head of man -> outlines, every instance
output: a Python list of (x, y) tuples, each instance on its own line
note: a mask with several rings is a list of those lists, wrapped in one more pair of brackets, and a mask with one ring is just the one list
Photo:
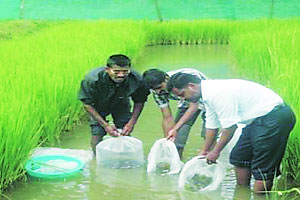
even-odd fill
[(195, 75), (184, 73), (179, 72), (171, 76), (171, 77), (167, 84), (167, 90), (177, 96), (181, 98), (192, 102), (198, 102), (201, 96), (201, 92), (200, 87), (201, 79)]
[(122, 82), (126, 79), (130, 72), (131, 63), (130, 59), (126, 56), (121, 54), (117, 54), (110, 56), (107, 61), (107, 64), (105, 70), (106, 72), (113, 81), (117, 83), (121, 83)]
[(169, 79), (169, 77), (166, 72), (162, 71), (158, 69), (149, 69), (143, 73), (143, 79), (145, 84), (148, 89), (150, 89), (154, 90), (154, 91), (159, 94), (168, 92), (167, 91), (167, 83)]

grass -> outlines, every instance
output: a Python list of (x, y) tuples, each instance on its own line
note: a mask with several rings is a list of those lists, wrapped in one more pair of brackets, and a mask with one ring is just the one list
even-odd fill
[[(89, 69), (105, 63), (106, 58), (113, 53), (124, 53), (135, 59), (146, 45), (167, 44), (204, 44), (228, 43), (231, 48), (233, 62), (239, 77), (257, 81), (271, 88), (281, 95), (292, 107), (299, 120), (300, 78), (299, 67), (300, 19), (288, 20), (229, 21), (215, 21), (211, 20), (199, 21), (171, 21), (162, 23), (145, 21), (68, 21), (58, 22), (4, 21), (0, 22), (0, 65), (3, 70), (0, 71), (0, 91), (1, 95), (0, 118), (0, 163), (1, 167), (0, 186), (0, 192), (22, 175), (24, 164), (28, 158), (32, 149), (45, 142), (50, 144), (59, 138), (62, 132), (71, 128), (80, 121), (82, 110), (80, 102), (76, 100), (79, 84), (84, 75)], [(286, 156), (283, 162), (283, 169), (299, 183), (300, 155), (299, 149), (300, 129), (297, 124), (289, 140)]]
[(24, 37), (24, 35), (29, 35), (38, 32), (42, 29), (50, 27), (50, 26), (62, 23), (62, 22), (53, 21), (51, 22), (46, 23), (39, 21), (21, 21), (23, 20), (15, 21), (11, 21), (7, 20), (3, 21), (4, 20), (0, 21), (0, 41), (3, 40), (7, 40), (14, 39), (18, 37)]
[[(299, 60), (300, 56), (300, 20), (283, 21), (279, 20), (274, 23), (271, 21), (262, 21), (259, 25), (260, 28), (256, 29), (251, 23), (246, 29), (250, 30), (241, 35), (240, 30), (232, 36), (231, 40), (236, 41), (232, 43), (231, 48), (241, 76), (245, 78), (259, 82), (275, 90), (293, 109), (296, 113), (297, 119), (299, 119), (300, 95), (298, 91), (300, 90), (300, 64)], [(283, 161), (283, 170), (288, 171), (291, 176), (299, 182), (300, 180), (299, 166), (300, 161), (299, 156), (294, 156), (299, 154), (299, 135), (300, 129), (297, 123), (290, 137), (285, 159)]]

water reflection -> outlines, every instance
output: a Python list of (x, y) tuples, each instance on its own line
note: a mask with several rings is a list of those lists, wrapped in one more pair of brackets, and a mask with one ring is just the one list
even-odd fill
[(152, 191), (165, 191), (176, 192), (177, 190), (178, 175), (168, 175), (164, 174), (148, 173), (147, 176), (147, 180)]
[(247, 200), (251, 199), (251, 191), (249, 187), (245, 187), (236, 185), (234, 194), (232, 199), (237, 200)]
[(221, 194), (221, 188), (220, 188), (216, 190), (211, 192), (200, 192), (202, 193), (197, 192), (193, 192), (185, 190), (179, 191), (178, 193), (181, 200), (222, 200), (223, 198)]
[(40, 199), (47, 200), (54, 200), (52, 199), (60, 200), (66, 199), (83, 200), (88, 199), (88, 185), (85, 184), (82, 177), (74, 177), (62, 180), (41, 180), (29, 177), (26, 183), (21, 184), (17, 184), (15, 190), (8, 190), (7, 196), (14, 200), (42, 200)]
[(135, 187), (139, 187), (145, 183), (145, 170), (144, 166), (139, 167), (135, 168), (125, 168), (119, 169), (111, 168), (107, 168), (103, 166), (97, 165), (96, 168), (96, 175), (94, 181), (108, 186), (111, 187), (130, 187), (128, 188)]

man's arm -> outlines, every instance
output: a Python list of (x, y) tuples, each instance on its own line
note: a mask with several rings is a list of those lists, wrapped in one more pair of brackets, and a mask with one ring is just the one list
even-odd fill
[(122, 135), (129, 135), (133, 130), (135, 124), (136, 124), (139, 117), (144, 107), (144, 103), (134, 103), (133, 109), (133, 113), (131, 119), (129, 121), (124, 127), (122, 131)]
[(205, 142), (202, 152), (199, 154), (203, 155), (207, 155), (209, 152), (213, 147), (216, 141), (217, 136), (219, 128), (218, 130), (218, 128), (214, 129), (210, 129), (206, 128), (205, 138)]
[(168, 135), (169, 130), (173, 127), (175, 123), (174, 122), (174, 121), (171, 110), (169, 106), (169, 104), (167, 107), (161, 108), (162, 116), (163, 117), (162, 122), (162, 126), (164, 133), (164, 137), (167, 137)]
[(169, 103), (169, 95), (165, 94), (161, 94), (157, 93), (154, 91), (152, 91), (153, 97), (154, 99), (156, 104), (160, 107), (162, 115), (162, 126), (164, 133), (164, 137), (167, 137), (168, 132), (174, 125), (174, 121)]
[(118, 136), (119, 134), (117, 128), (113, 125), (108, 124), (100, 115), (95, 109), (94, 107), (90, 105), (84, 104), (84, 107), (87, 112), (104, 128), (106, 132), (110, 134), (112, 136)]
[(144, 105), (147, 100), (148, 96), (150, 93), (150, 92), (146, 87), (143, 81), (142, 82), (142, 77), (136, 72), (135, 71), (136, 76), (138, 74), (140, 77), (139, 87), (138, 88), (131, 96), (134, 103), (133, 107), (132, 116), (128, 123), (124, 126), (121, 134), (124, 135), (129, 135), (133, 130), (135, 124), (136, 124), (139, 117), (142, 111), (143, 111)]
[(190, 102), (189, 106), (187, 110), (177, 123), (168, 131), (167, 136), (168, 134), (168, 139), (170, 139), (174, 140), (176, 138), (177, 132), (178, 129), (191, 118), (198, 109), (198, 105), (200, 104), (196, 103)]
[[(234, 125), (228, 128), (222, 129), (221, 134), (221, 136), (219, 140), (214, 147), (209, 153), (208, 151), (210, 150), (206, 148), (209, 147), (205, 145), (204, 151), (202, 152), (208, 152), (206, 156), (208, 164), (215, 163), (218, 158), (220, 154), (220, 153), (226, 145), (231, 139), (232, 138), (234, 133), (237, 128), (237, 125)], [(207, 142), (208, 146), (209, 144), (209, 139)], [(213, 129), (211, 130), (215, 130), (217, 129)]]

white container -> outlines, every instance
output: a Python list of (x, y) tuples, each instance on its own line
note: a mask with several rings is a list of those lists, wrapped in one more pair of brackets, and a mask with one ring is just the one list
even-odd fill
[(217, 164), (214, 164), (208, 165), (205, 157), (204, 159), (203, 156), (196, 156), (187, 162), (184, 166), (180, 174), (178, 181), (178, 185), (179, 189), (186, 189), (195, 192), (208, 192), (216, 190), (225, 177), (226, 171), (222, 163), (217, 161)]
[(152, 147), (148, 156), (148, 160), (147, 171), (148, 173), (152, 172), (156, 172), (162, 174), (175, 174), (179, 173), (183, 165), (183, 162), (181, 162), (178, 152), (175, 145), (172, 141), (165, 139), (167, 138), (164, 138), (157, 140)]
[(131, 137), (127, 136), (121, 136), (109, 138), (99, 143), (96, 147), (96, 156), (97, 164), (109, 168), (133, 168), (138, 167), (144, 164), (143, 144), (141, 140)]

